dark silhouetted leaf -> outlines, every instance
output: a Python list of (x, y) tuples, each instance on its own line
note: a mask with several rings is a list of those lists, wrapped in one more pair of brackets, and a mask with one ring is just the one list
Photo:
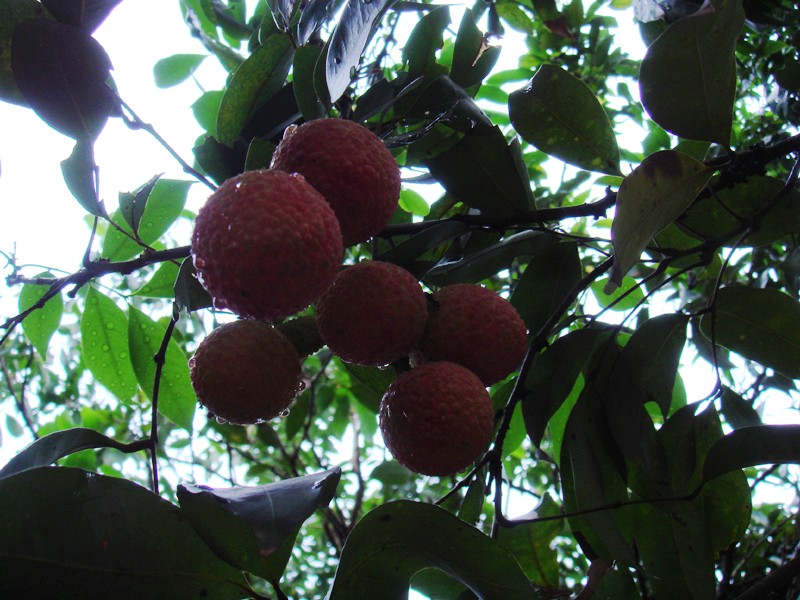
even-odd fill
[(162, 175), (156, 175), (149, 181), (132, 193), (120, 193), (119, 204), (119, 210), (122, 216), (130, 227), (135, 235), (138, 235), (139, 226), (147, 204), (148, 199), (156, 184)]
[(277, 34), (269, 37), (264, 44), (257, 48), (234, 73), (221, 101), (216, 126), (216, 134), (219, 141), (229, 146), (233, 145), (254, 113), (279, 90), (283, 87), (292, 62), (294, 51), (291, 40), (287, 35)]
[(288, 31), (296, 5), (296, 0), (267, 0), (267, 3), (271, 12), (275, 23), (279, 30), (284, 32)]
[(800, 378), (800, 303), (789, 295), (775, 289), (759, 289), (742, 286), (730, 286), (718, 290), (714, 312), (705, 314), (701, 322), (701, 331), (711, 340), (749, 359), (774, 369), (791, 378)]
[(300, 16), (297, 27), (297, 41), (298, 47), (305, 46), (316, 31), (318, 31), (327, 20), (337, 13), (344, 0), (310, 0), (303, 9)]
[(70, 156), (61, 163), (62, 174), (68, 189), (86, 211), (95, 216), (106, 217), (106, 210), (98, 197), (95, 184), (96, 180), (96, 167), (94, 159), (93, 142), (86, 140), (78, 140)]
[(199, 166), (217, 183), (220, 184), (227, 179), (243, 172), (246, 159), (247, 144), (235, 144), (232, 149), (211, 136), (207, 136), (192, 149)]
[(293, 89), (298, 106), (306, 121), (322, 117), (326, 114), (324, 106), (318, 97), (314, 83), (314, 75), (318, 61), (324, 52), (320, 46), (304, 46), (296, 49), (293, 64)]
[(350, 84), (352, 78), (359, 65), (361, 55), (368, 42), (377, 23), (384, 12), (393, 4), (394, 0), (373, 0), (366, 2), (359, 0), (348, 0), (340, 20), (331, 36), (325, 63), (325, 71), (330, 100), (334, 102), (340, 98)]
[(394, 263), (418, 275), (422, 275), (414, 269), (414, 261), (428, 251), (447, 241), (470, 232), (469, 226), (464, 223), (456, 221), (443, 221), (427, 228), (412, 236), (383, 253), (375, 257), (375, 260)]
[(533, 585), (525, 576), (519, 565), (502, 545), (443, 509), (434, 505), (404, 501), (397, 501), (384, 504), (366, 514), (352, 531), (345, 545), (330, 594), (330, 600), (365, 598), (403, 598), (408, 594), (410, 578), (422, 568), (434, 567), (442, 570), (474, 591), (482, 600), (534, 600), (539, 597)]
[(433, 175), (445, 188), (452, 195), (468, 206), (475, 208), (488, 215), (505, 216), (533, 209), (533, 200), (528, 176), (517, 140), (509, 145), (498, 126), (488, 129), (474, 130), (466, 135), (456, 145), (425, 162)]
[(515, 306), (531, 332), (535, 334), (543, 326), (581, 278), (581, 268), (577, 245), (573, 242), (563, 242), (544, 247), (536, 254), (531, 259), (517, 283), (509, 301)]
[(489, 73), (496, 63), (500, 54), (500, 47), (488, 45), (485, 36), (476, 25), (472, 11), (468, 9), (464, 12), (455, 41), (450, 78), (465, 89), (477, 87)]
[(324, 344), (320, 336), (317, 328), (315, 315), (302, 315), (297, 317), (280, 322), (274, 327), (279, 331), (290, 341), (297, 351), (300, 357), (304, 358), (320, 350)]
[(619, 152), (615, 136), (608, 117), (598, 100), (587, 85), (558, 66), (546, 64), (541, 66), (526, 87), (512, 93), (509, 97), (509, 114), (513, 125), (522, 138), (542, 151), (583, 169), (619, 175)]
[(437, 64), (436, 59), (437, 52), (441, 51), (444, 42), (443, 33), (450, 23), (450, 15), (448, 6), (439, 6), (430, 11), (418, 21), (409, 35), (408, 40), (403, 49), (403, 58), (408, 65), (409, 77), (414, 78), (426, 75), (435, 76), (446, 72), (446, 67)]
[(299, 477), (261, 486), (241, 486), (225, 489), (194, 485), (179, 485), (177, 493), (182, 513), (204, 541), (218, 556), (233, 566), (275, 582), (279, 580), (289, 557), (275, 555), (286, 540), (293, 541), (301, 525), (319, 508), (326, 507), (334, 495), (342, 472), (336, 468), (321, 473)]
[(178, 598), (237, 599), (247, 595), (247, 586), (242, 574), (217, 558), (182, 517), (177, 507), (138, 485), (120, 478), (102, 476), (79, 469), (43, 467), (0, 480), (0, 594), (9, 598)]
[[(44, 361), (47, 357), (47, 351), (50, 340), (60, 324), (63, 311), (63, 300), (60, 292), (47, 300), (45, 304), (28, 315), (22, 323), (23, 332), (36, 349)], [(25, 284), (19, 294), (18, 305), (20, 312), (24, 312), (37, 303), (48, 291), (50, 286), (44, 285)], [(42, 272), (35, 277), (39, 278), (46, 277), (51, 278), (52, 274), (48, 272)]]
[(256, 137), (252, 139), (249, 145), (245, 163), (245, 171), (264, 169), (269, 168), (272, 156), (277, 146), (268, 140)]
[(52, 128), (76, 140), (94, 140), (103, 128), (115, 104), (114, 93), (107, 83), (112, 66), (108, 56), (100, 44), (81, 29), (46, 19), (31, 19), (21, 23), (15, 28), (11, 45), (13, 74), (20, 91), (33, 110)]
[(522, 409), (528, 435), (537, 447), (541, 444), (548, 422), (566, 399), (573, 387), (579, 374), (584, 370), (596, 349), (611, 336), (611, 330), (584, 328), (570, 333), (557, 340), (541, 354), (537, 355), (532, 364), (525, 383), (526, 393), (522, 401)]
[(189, 312), (206, 308), (213, 307), (213, 300), (197, 278), (193, 262), (191, 256), (182, 262), (174, 285), (175, 291), (175, 301), (181, 310), (185, 310)]
[(28, 106), (19, 90), (13, 76), (11, 61), (11, 44), (13, 31), (18, 23), (27, 19), (50, 16), (38, 0), (15, 0), (0, 2), (0, 100), (23, 106)]
[(732, 471), (763, 464), (800, 464), (800, 425), (764, 425), (739, 428), (718, 440), (710, 449), (704, 464), (703, 481), (707, 482)]
[(123, 452), (129, 450), (129, 445), (118, 442), (91, 429), (83, 428), (74, 428), (52, 433), (37, 440), (28, 446), (7, 463), (0, 471), (0, 479), (31, 469), (50, 465), (59, 459), (82, 450), (96, 448), (114, 448)]
[(627, 176), (619, 188), (614, 219), (611, 231), (612, 244), (614, 248), (614, 263), (605, 292), (610, 293), (620, 285), (623, 278), (638, 261), (643, 250), (655, 235), (685, 211), (710, 179), (712, 171), (691, 157), (674, 151), (661, 151), (647, 157), (632, 173)]
[(375, 367), (369, 367), (351, 364), (347, 363), (343, 363), (345, 368), (351, 379), (352, 388), (360, 402), (377, 413), (381, 399), (389, 385), (395, 380), (395, 373), (393, 369), (382, 369)]
[[(187, 357), (174, 339), (170, 339), (167, 348), (159, 386), (158, 411), (175, 424), (191, 432), (197, 399), (190, 381)], [(167, 328), (156, 322), (139, 310), (130, 305), (128, 334), (131, 362), (137, 379), (143, 391), (152, 402), (156, 369), (155, 357), (159, 350)]]
[(154, 79), (157, 87), (162, 88), (166, 88), (174, 86), (184, 81), (193, 75), (195, 71), (207, 56), (198, 54), (176, 54), (157, 61), (153, 68)]
[(745, 181), (730, 188), (716, 190), (714, 194), (700, 199), (695, 203), (677, 220), (677, 224), (686, 232), (701, 239), (715, 239), (730, 233), (774, 203), (770, 210), (757, 219), (753, 219), (753, 231), (743, 238), (737, 235), (727, 240), (725, 245), (754, 246), (768, 244), (800, 229), (800, 193), (795, 189), (786, 189), (783, 181), (773, 177), (751, 176)]
[(59, 22), (78, 27), (88, 33), (93, 32), (108, 16), (112, 11), (123, 0), (42, 0), (42, 3)]
[(109, 298), (92, 287), (87, 293), (84, 311), (81, 317), (81, 342), (82, 360), (95, 378), (123, 403), (130, 403), (138, 388), (138, 384), (131, 362), (128, 338), (128, 323), (124, 311)]
[(735, 48), (744, 20), (744, 12), (740, 0), (716, 0), (705, 3), (699, 11), (670, 25), (650, 46), (641, 64), (639, 87), (643, 105), (655, 122), (665, 129), (683, 138), (716, 142), (727, 146), (730, 140), (736, 84)]

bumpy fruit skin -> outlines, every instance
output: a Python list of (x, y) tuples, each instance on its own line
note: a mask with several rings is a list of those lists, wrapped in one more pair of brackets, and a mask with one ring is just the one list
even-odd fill
[(341, 272), (317, 303), (317, 326), (321, 337), (333, 352), (345, 361), (356, 364), (377, 366), (388, 364), (410, 353), (422, 335), (428, 315), (427, 302), (421, 286), (412, 274), (394, 264), (377, 261), (366, 261), (347, 268)]
[(289, 316), (309, 306), (330, 284), (338, 272), (343, 256), (341, 233), (334, 213), (319, 193), (301, 176), (277, 171), (259, 170), (246, 172), (224, 182), (209, 198), (198, 214), (192, 237), (192, 251), (194, 264), (200, 280), (212, 297), (217, 308), (227, 308), (240, 316), (269, 321)]
[(506, 300), (490, 290), (474, 284), (455, 284), (441, 289), (435, 293), (425, 332), (412, 355), (412, 364), (441, 360), (450, 361), (463, 365), (476, 374), (486, 386), (496, 383), (518, 368), (525, 354), (527, 346), (527, 333), (525, 325), (515, 308)]
[(493, 411), (490, 396), (480, 380), (466, 368), (451, 362), (431, 362), (400, 375), (388, 388), (381, 402), (379, 414), (380, 427), (386, 446), (398, 462), (415, 472), (427, 475), (448, 476), (463, 470), (481, 456), (491, 441), (493, 429)]
[(301, 374), (301, 362), (292, 344), (279, 332), (265, 323), (257, 321), (242, 320), (224, 324), (212, 331), (199, 345), (194, 356), (189, 360), (191, 382), (200, 402), (215, 416), (230, 423), (246, 425), (274, 418), (290, 406), (300, 388)]
[(310, 121), (298, 126), (290, 126), (286, 131), (272, 158), (271, 168), (284, 171), (300, 173), (322, 194), (332, 207), (340, 222), (345, 247), (368, 240), (388, 224), (397, 208), (400, 190), (400, 175), (397, 163), (380, 138), (362, 125), (348, 120), (330, 118)]

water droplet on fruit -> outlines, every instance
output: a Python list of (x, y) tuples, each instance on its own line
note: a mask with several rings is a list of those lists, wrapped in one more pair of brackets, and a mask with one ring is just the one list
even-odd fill
[(335, 56), (334, 59), (333, 58), (335, 64), (338, 65), (342, 63), (342, 61), (341, 57)]
[(227, 424), (228, 422), (227, 420), (221, 417), (209, 413), (209, 417), (213, 416), (217, 423), (222, 424)]
[(291, 413), (290, 412), (288, 409), (284, 409), (284, 410), (280, 412), (278, 416), (282, 418), (289, 417), (287, 416)]
[(220, 310), (224, 310), (228, 308), (227, 304), (223, 299), (219, 299), (215, 298), (214, 300), (213, 298), (213, 304), (216, 309)]
[(190, 368), (193, 368), (196, 362), (196, 358), (194, 356), (189, 359), (188, 364)]
[(207, 262), (203, 259), (195, 255), (194, 259), (194, 263), (195, 267), (201, 269), (205, 267)]

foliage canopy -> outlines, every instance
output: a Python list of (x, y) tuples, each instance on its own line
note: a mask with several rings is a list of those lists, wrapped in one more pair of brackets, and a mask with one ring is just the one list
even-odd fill
[[(173, 154), (188, 175), (185, 181), (155, 175), (113, 206), (100, 196), (93, 146), (110, 118), (165, 141), (116, 93), (106, 52), (92, 35), (121, 0), (0, 0), (0, 100), (28, 107), (76, 145), (60, 166), (64, 181), (92, 224), (81, 268), (63, 277), (23, 264), (5, 247), (7, 279), (20, 307), (0, 328), (2, 435), (36, 440), (0, 470), (0, 591), (7, 597), (152, 597), (403, 598), (411, 587), (431, 598), (523, 599), (568, 596), (607, 598), (793, 598), (797, 592), (796, 523), (791, 507), (770, 502), (764, 486), (797, 490), (800, 426), (775, 423), (776, 405), (796, 405), (800, 362), (800, 43), (796, 9), (788, 0), (626, 1), (492, 0), (460, 10), (442, 4), (380, 0), (181, 1), (176, 5), (200, 46), (161, 60), (152, 68), (157, 86), (188, 85), (202, 61), (217, 60), (230, 74), (223, 90), (202, 91), (191, 108), (203, 130), (190, 160)], [(199, 415), (186, 360), (224, 312), (215, 311), (193, 272), (185, 231), (195, 215), (186, 205), (190, 186), (214, 187), (242, 171), (266, 167), (286, 125), (327, 116), (358, 120), (382, 137), (403, 169), (404, 186), (394, 221), (370, 242), (348, 249), (347, 263), (371, 257), (406, 267), (431, 291), (456, 282), (479, 283), (509, 298), (529, 327), (529, 352), (517, 372), (490, 389), (497, 416), (493, 444), (473, 468), (454, 478), (418, 477), (390, 459), (377, 432), (377, 411), (382, 394), (407, 361), (377, 369), (344, 364), (315, 339), (313, 308), (278, 324), (304, 355), (305, 388), (285, 418), (244, 428)], [(640, 61), (625, 54), (617, 23), (635, 16), (648, 51)], [(687, 375), (691, 362), (705, 363), (717, 382), (703, 398)], [(506, 31), (524, 40), (526, 52), (509, 58), (498, 43)]]

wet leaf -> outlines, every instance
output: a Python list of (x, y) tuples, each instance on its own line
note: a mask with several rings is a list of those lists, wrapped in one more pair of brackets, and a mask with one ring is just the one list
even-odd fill
[[(45, 304), (28, 315), (22, 323), (23, 331), (44, 361), (47, 357), (47, 351), (50, 340), (60, 324), (63, 312), (63, 301), (60, 291), (44, 303)], [(18, 305), (20, 312), (27, 310), (36, 304), (49, 290), (50, 285), (43, 285), (25, 284), (19, 294)], [(38, 273), (37, 278), (48, 277), (53, 277), (50, 272)]]

